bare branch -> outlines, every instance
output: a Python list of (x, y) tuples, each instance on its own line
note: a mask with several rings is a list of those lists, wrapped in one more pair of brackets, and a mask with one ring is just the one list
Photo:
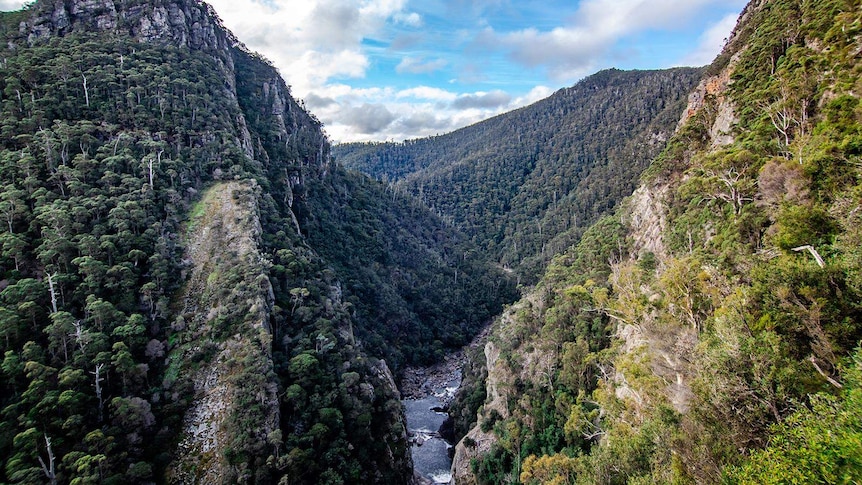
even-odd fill
[(799, 247), (793, 248), (792, 251), (797, 252), (808, 250), (815, 260), (820, 268), (825, 268), (825, 263), (823, 259), (813, 246), (809, 245), (805, 245)]
[(839, 389), (843, 389), (843, 385), (839, 382), (826, 373), (817, 363), (813, 355), (808, 359), (812, 364), (815, 368), (817, 372), (827, 380), (830, 384)]

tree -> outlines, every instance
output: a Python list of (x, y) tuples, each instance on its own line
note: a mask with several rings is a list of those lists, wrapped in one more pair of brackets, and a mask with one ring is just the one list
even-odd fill
[(727, 473), (729, 483), (752, 484), (808, 483), (855, 483), (862, 480), (862, 391), (862, 353), (857, 349), (850, 366), (846, 369), (844, 377), (848, 385), (839, 397), (823, 393), (812, 396), (810, 406), (805, 406), (772, 428), (769, 444), (765, 449), (756, 451), (741, 466), (728, 468)]

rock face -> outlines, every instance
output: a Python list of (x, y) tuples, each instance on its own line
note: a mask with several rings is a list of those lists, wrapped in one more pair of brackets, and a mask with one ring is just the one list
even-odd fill
[[(510, 414), (508, 406), (509, 393), (501, 389), (502, 383), (511, 384), (518, 377), (531, 378), (535, 365), (524, 365), (522, 376), (513, 376), (506, 365), (499, 362), (501, 350), (493, 341), (489, 340), (484, 347), (485, 364), (488, 370), (488, 376), (485, 383), (487, 397), (485, 403), (477, 413), (477, 424), (456, 444), (451, 471), (453, 484), (464, 485), (478, 483), (471, 469), (471, 460), (489, 452), (498, 439), (492, 429), (483, 429), (483, 423), (491, 420), (508, 418)], [(532, 308), (538, 304), (538, 293), (534, 292), (507, 310), (492, 328), (491, 334), (505, 335), (510, 329), (516, 314), (526, 307)], [(525, 359), (535, 364), (542, 359), (542, 352), (538, 350), (529, 354)], [(506, 389), (513, 389), (510, 385)]]
[(630, 228), (633, 242), (631, 250), (632, 256), (636, 258), (644, 252), (651, 252), (660, 258), (665, 254), (665, 250), (662, 238), (667, 222), (666, 212), (664, 203), (669, 189), (668, 184), (657, 184), (643, 185), (636, 190), (628, 202), (629, 209), (627, 221)]
[[(266, 443), (269, 435), (279, 427), (277, 389), (271, 353), (270, 313), (273, 305), (273, 295), (257, 240), (261, 233), (257, 205), (256, 184), (252, 182), (230, 182), (216, 185), (208, 190), (199, 204), (197, 216), (188, 235), (187, 256), (191, 268), (187, 286), (182, 298), (183, 308), (175, 326), (185, 345), (175, 346), (168, 361), (188, 372), (195, 393), (184, 421), (175, 460), (168, 472), (169, 483), (228, 483), (243, 472), (227, 461), (224, 451), (235, 444), (236, 425), (242, 421), (255, 442)], [(250, 416), (252, 423), (242, 419), (241, 399), (251, 394), (265, 412)], [(263, 379), (256, 382), (236, 378), (250, 372)], [(196, 371), (188, 362), (198, 358), (205, 360)], [(208, 361), (206, 354), (215, 354)]]
[(221, 26), (217, 16), (210, 6), (200, 2), (183, 0), (131, 1), (96, 0), (57, 0), (52, 4), (47, 2), (39, 3), (37, 13), (20, 24), (19, 33), (31, 44), (55, 35), (65, 35), (75, 31), (123, 31), (142, 42), (155, 42), (213, 52), (224, 51), (238, 41)]
[(465, 437), (456, 444), (451, 471), (452, 475), (451, 484), (474, 484), (476, 480), (472, 473), (470, 463), (473, 458), (484, 454), (490, 451), (492, 445), (497, 442), (496, 435), (490, 431), (483, 431), (481, 427), (482, 420), (492, 409), (497, 411), (502, 416), (506, 417), (506, 406), (505, 401), (498, 391), (497, 382), (499, 369), (494, 365), (499, 357), (499, 350), (491, 341), (485, 345), (484, 353), (489, 371), (487, 382), (488, 402), (479, 413), (477, 425), (471, 429)]

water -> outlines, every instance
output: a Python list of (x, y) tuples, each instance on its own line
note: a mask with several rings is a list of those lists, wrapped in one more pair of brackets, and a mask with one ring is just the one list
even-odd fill
[(432, 408), (442, 408), (450, 401), (460, 382), (460, 372), (451, 380), (428, 396), (420, 399), (403, 400), (408, 429), (412, 439), (411, 449), (415, 471), (420, 475), (427, 478), (437, 484), (448, 484), (451, 479), (451, 460), (448, 452), (452, 445), (437, 435), (438, 429), (448, 416), (446, 413), (433, 411)]

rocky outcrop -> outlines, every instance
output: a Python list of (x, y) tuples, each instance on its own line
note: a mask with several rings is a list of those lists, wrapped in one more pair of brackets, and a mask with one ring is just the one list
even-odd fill
[[(257, 206), (257, 185), (253, 182), (231, 182), (216, 185), (207, 191), (198, 206), (187, 239), (187, 261), (190, 267), (187, 285), (181, 299), (183, 307), (173, 327), (179, 340), (170, 353), (169, 365), (178, 367), (179, 379), (190, 381), (193, 395), (184, 419), (175, 460), (169, 468), (167, 480), (171, 483), (227, 483), (241, 473), (242, 464), (229, 461), (225, 452), (238, 445), (237, 433), (251, 433), (250, 440), (266, 444), (271, 433), (279, 428), (278, 397), (271, 353), (271, 332), (269, 324), (273, 298), (264, 260), (257, 244), (261, 232)], [(264, 412), (243, 417), (242, 401), (252, 395)], [(258, 381), (248, 381), (246, 374), (252, 374)], [(249, 429), (238, 429), (241, 421)]]
[(731, 73), (739, 58), (738, 54), (733, 56), (728, 64), (719, 74), (704, 78), (689, 96), (688, 104), (677, 127), (683, 127), (693, 116), (705, 110), (703, 119), (713, 148), (726, 145), (732, 143), (734, 139), (732, 129), (737, 120), (734, 104), (726, 94), (731, 82)]
[[(485, 364), (489, 372), (485, 384), (487, 397), (484, 404), (478, 411), (476, 424), (455, 446), (451, 471), (451, 484), (464, 485), (478, 483), (471, 469), (471, 460), (486, 454), (498, 440), (496, 434), (486, 425), (483, 430), (483, 424), (499, 418), (506, 419), (510, 415), (508, 405), (509, 396), (503, 389), (503, 383), (511, 384), (515, 378), (505, 363), (500, 361), (501, 348), (491, 338), (485, 343), (484, 350)], [(515, 325), (516, 314), (526, 306), (535, 307), (538, 303), (538, 292), (535, 291), (508, 309), (492, 327), (489, 333), (500, 338), (506, 338), (507, 331), (511, 332), (511, 327)], [(542, 352), (537, 350), (528, 354), (525, 360), (535, 360), (541, 356)], [(524, 375), (529, 374), (532, 366), (526, 365), (523, 368)], [(508, 389), (513, 389), (509, 384)]]
[(643, 185), (638, 188), (627, 202), (626, 211), (624, 211), (625, 221), (629, 227), (632, 242), (630, 252), (635, 259), (645, 252), (651, 252), (661, 259), (665, 254), (665, 249), (662, 237), (667, 224), (667, 218), (665, 201), (669, 188), (668, 184), (660, 183)]
[(20, 24), (19, 33), (30, 45), (57, 35), (61, 36), (74, 32), (87, 32), (110, 31), (129, 34), (141, 42), (162, 43), (211, 52), (224, 52), (238, 42), (221, 24), (212, 8), (204, 3), (192, 0), (163, 0), (154, 2), (101, 0), (57, 0), (52, 3), (40, 3), (31, 16)]
[(492, 409), (497, 411), (502, 416), (506, 416), (506, 404), (498, 389), (498, 370), (496, 365), (500, 352), (493, 342), (487, 342), (485, 348), (486, 363), (489, 370), (486, 386), (488, 395), (488, 399), (485, 406), (479, 410), (477, 424), (456, 444), (451, 471), (451, 484), (472, 484), (476, 483), (470, 464), (473, 458), (484, 455), (489, 452), (493, 444), (497, 442), (497, 438), (492, 430), (484, 431), (481, 426), (482, 421)]

